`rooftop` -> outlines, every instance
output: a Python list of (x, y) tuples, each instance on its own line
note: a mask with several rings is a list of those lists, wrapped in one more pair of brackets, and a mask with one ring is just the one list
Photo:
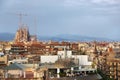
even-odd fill
[(102, 77), (98, 74), (90, 74), (92, 75), (82, 76), (78, 76), (72, 77), (68, 77), (56, 78), (52, 78), (49, 80), (101, 80)]

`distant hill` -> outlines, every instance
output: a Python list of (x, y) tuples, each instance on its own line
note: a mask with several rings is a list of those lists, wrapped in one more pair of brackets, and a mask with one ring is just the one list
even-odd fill
[[(37, 36), (38, 38), (38, 40), (46, 41), (50, 40), (57, 41), (91, 41), (95, 40), (100, 41), (111, 41), (111, 39), (103, 38), (90, 37), (86, 36), (76, 35), (64, 34), (60, 34), (62, 35), (52, 36), (53, 37), (47, 36)], [(14, 39), (15, 34), (11, 33), (0, 33), (0, 41), (10, 41)]]
[(0, 33), (0, 41), (10, 41), (14, 39), (15, 34), (11, 33)]
[(52, 36), (54, 37), (41, 36), (38, 37), (39, 40), (47, 40), (60, 41), (94, 41), (92, 40), (101, 41), (113, 41), (113, 40), (105, 38), (89, 37), (87, 36), (76, 35), (64, 34), (60, 34), (62, 35)]

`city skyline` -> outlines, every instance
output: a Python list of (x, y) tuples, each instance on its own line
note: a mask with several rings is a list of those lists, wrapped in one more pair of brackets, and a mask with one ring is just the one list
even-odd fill
[[(27, 16), (23, 17), (23, 23), (27, 24), (29, 26), (30, 32), (31, 33), (37, 33), (37, 35), (48, 36), (53, 36), (61, 34), (83, 35), (88, 36), (98, 37), (102, 37), (111, 39), (115, 40), (118, 39), (120, 40), (119, 36), (120, 34), (119, 29), (120, 31), (120, 22), (119, 24), (120, 16), (120, 1), (118, 0), (58, 0), (25, 0), (27, 1), (19, 0), (12, 0), (8, 1), (2, 0), (0, 2), (0, 11), (1, 9), (0, 18), (0, 31), (1, 33), (5, 32), (16, 33), (16, 32), (18, 28), (19, 20), (19, 16), (15, 15), (19, 13), (27, 14)], [(34, 19), (36, 16), (36, 26)], [(35, 29), (35, 25), (37, 29), (36, 31)]]

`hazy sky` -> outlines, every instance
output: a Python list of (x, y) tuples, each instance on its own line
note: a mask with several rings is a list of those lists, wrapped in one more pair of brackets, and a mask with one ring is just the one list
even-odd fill
[[(104, 37), (114, 39), (120, 39), (120, 0), (0, 0), (0, 32), (8, 32), (15, 33), (18, 28), (19, 19), (20, 18), (16, 15), (20, 13), (27, 14), (27, 16), (24, 16), (23, 19), (23, 23), (24, 23), (28, 25), (30, 30), (30, 33), (34, 34), (35, 32), (39, 35), (46, 36), (52, 36), (62, 34), (66, 34), (81, 35), (97, 37)], [(35, 16), (36, 18), (36, 23), (37, 29), (36, 31), (35, 24)]]

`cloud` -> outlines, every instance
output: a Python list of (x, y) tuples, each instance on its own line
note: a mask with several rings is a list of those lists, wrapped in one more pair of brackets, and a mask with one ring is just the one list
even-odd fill
[(64, 0), (64, 6), (78, 6), (82, 4), (82, 1), (80, 0)]
[(112, 5), (120, 4), (120, 0), (64, 0), (64, 5), (67, 6), (76, 6), (85, 5), (89, 5), (93, 3), (98, 4)]
[(120, 4), (120, 0), (91, 0), (92, 3), (103, 4)]

